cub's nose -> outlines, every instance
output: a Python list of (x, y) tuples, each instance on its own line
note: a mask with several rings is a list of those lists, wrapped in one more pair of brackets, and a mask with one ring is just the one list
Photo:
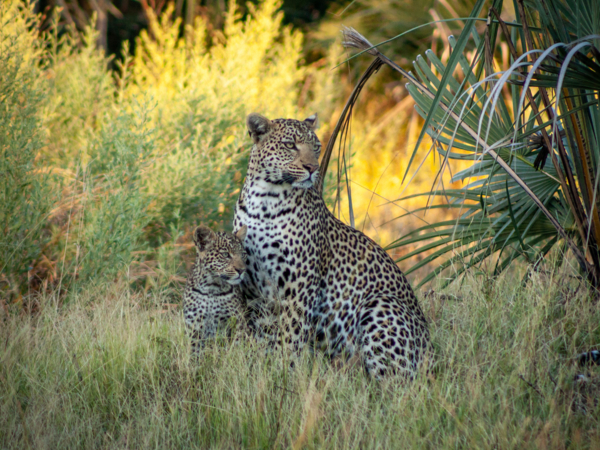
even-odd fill
[(244, 274), (246, 270), (245, 268), (235, 268), (236, 272), (240, 275)]
[(303, 164), (303, 167), (311, 174), (317, 171), (319, 167), (318, 165), (312, 164)]

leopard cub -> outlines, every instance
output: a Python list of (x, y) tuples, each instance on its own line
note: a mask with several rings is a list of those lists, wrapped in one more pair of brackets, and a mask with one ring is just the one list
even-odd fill
[(246, 227), (242, 227), (237, 233), (215, 232), (204, 226), (200, 226), (192, 233), (197, 252), (196, 261), (188, 277), (184, 293), (184, 315), (187, 332), (192, 341), (192, 354), (197, 355), (208, 339), (214, 338), (222, 332), (230, 336), (235, 329), (247, 331), (244, 302), (240, 286), (246, 271), (247, 256), (242, 243), (246, 234)]

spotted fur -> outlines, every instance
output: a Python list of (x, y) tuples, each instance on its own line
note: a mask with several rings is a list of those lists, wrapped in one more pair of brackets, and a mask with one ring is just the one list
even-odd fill
[(246, 261), (247, 257), (242, 242), (246, 232), (246, 227), (242, 227), (235, 235), (223, 232), (214, 232), (205, 226), (199, 226), (194, 232), (193, 237), (197, 252), (196, 260), (191, 272), (188, 277), (184, 293), (184, 315), (187, 331), (192, 341), (192, 351), (196, 355), (207, 340), (213, 338), (221, 331), (230, 335), (234, 326), (238, 329), (246, 329), (246, 322), (243, 296), (240, 285), (246, 272)]
[(244, 244), (248, 257), (248, 275), (241, 286), (247, 299), (277, 300), (281, 306), (280, 325), (283, 341), (288, 349), (297, 350), (309, 343), (323, 349), (330, 357), (359, 355), (369, 373), (378, 378), (392, 372), (412, 378), (423, 360), (429, 343), (427, 323), (409, 283), (394, 262), (382, 248), (361, 232), (346, 225), (332, 215), (314, 186), (319, 179), (318, 162), (321, 145), (315, 133), (317, 122), (316, 115), (302, 121), (287, 119), (270, 120), (257, 114), (251, 114), (246, 121), (253, 144), (246, 180), (236, 206), (234, 230), (247, 225), (247, 235)]

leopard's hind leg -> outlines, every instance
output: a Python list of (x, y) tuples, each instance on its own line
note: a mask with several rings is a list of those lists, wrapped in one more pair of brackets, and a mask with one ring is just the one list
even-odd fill
[(424, 358), (428, 344), (428, 333), (426, 324), (420, 315), (412, 313), (408, 306), (394, 297), (379, 296), (370, 300), (364, 304), (359, 313), (360, 350), (364, 360), (365, 367), (369, 374), (378, 379), (390, 374), (397, 374), (408, 379), (413, 379)]

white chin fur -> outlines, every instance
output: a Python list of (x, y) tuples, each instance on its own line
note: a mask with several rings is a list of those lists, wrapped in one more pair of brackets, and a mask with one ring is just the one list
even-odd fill
[(293, 187), (302, 188), (307, 189), (313, 186), (313, 182), (311, 180), (307, 179), (308, 180), (301, 181), (297, 181), (292, 184)]
[(238, 277), (233, 279), (231, 279), (227, 280), (227, 283), (231, 285), (238, 285), (243, 281), (243, 277), (241, 276)]
[(301, 181), (296, 181), (291, 185), (294, 187), (302, 188), (307, 189), (311, 187), (317, 182), (318, 178), (318, 172), (315, 172)]

